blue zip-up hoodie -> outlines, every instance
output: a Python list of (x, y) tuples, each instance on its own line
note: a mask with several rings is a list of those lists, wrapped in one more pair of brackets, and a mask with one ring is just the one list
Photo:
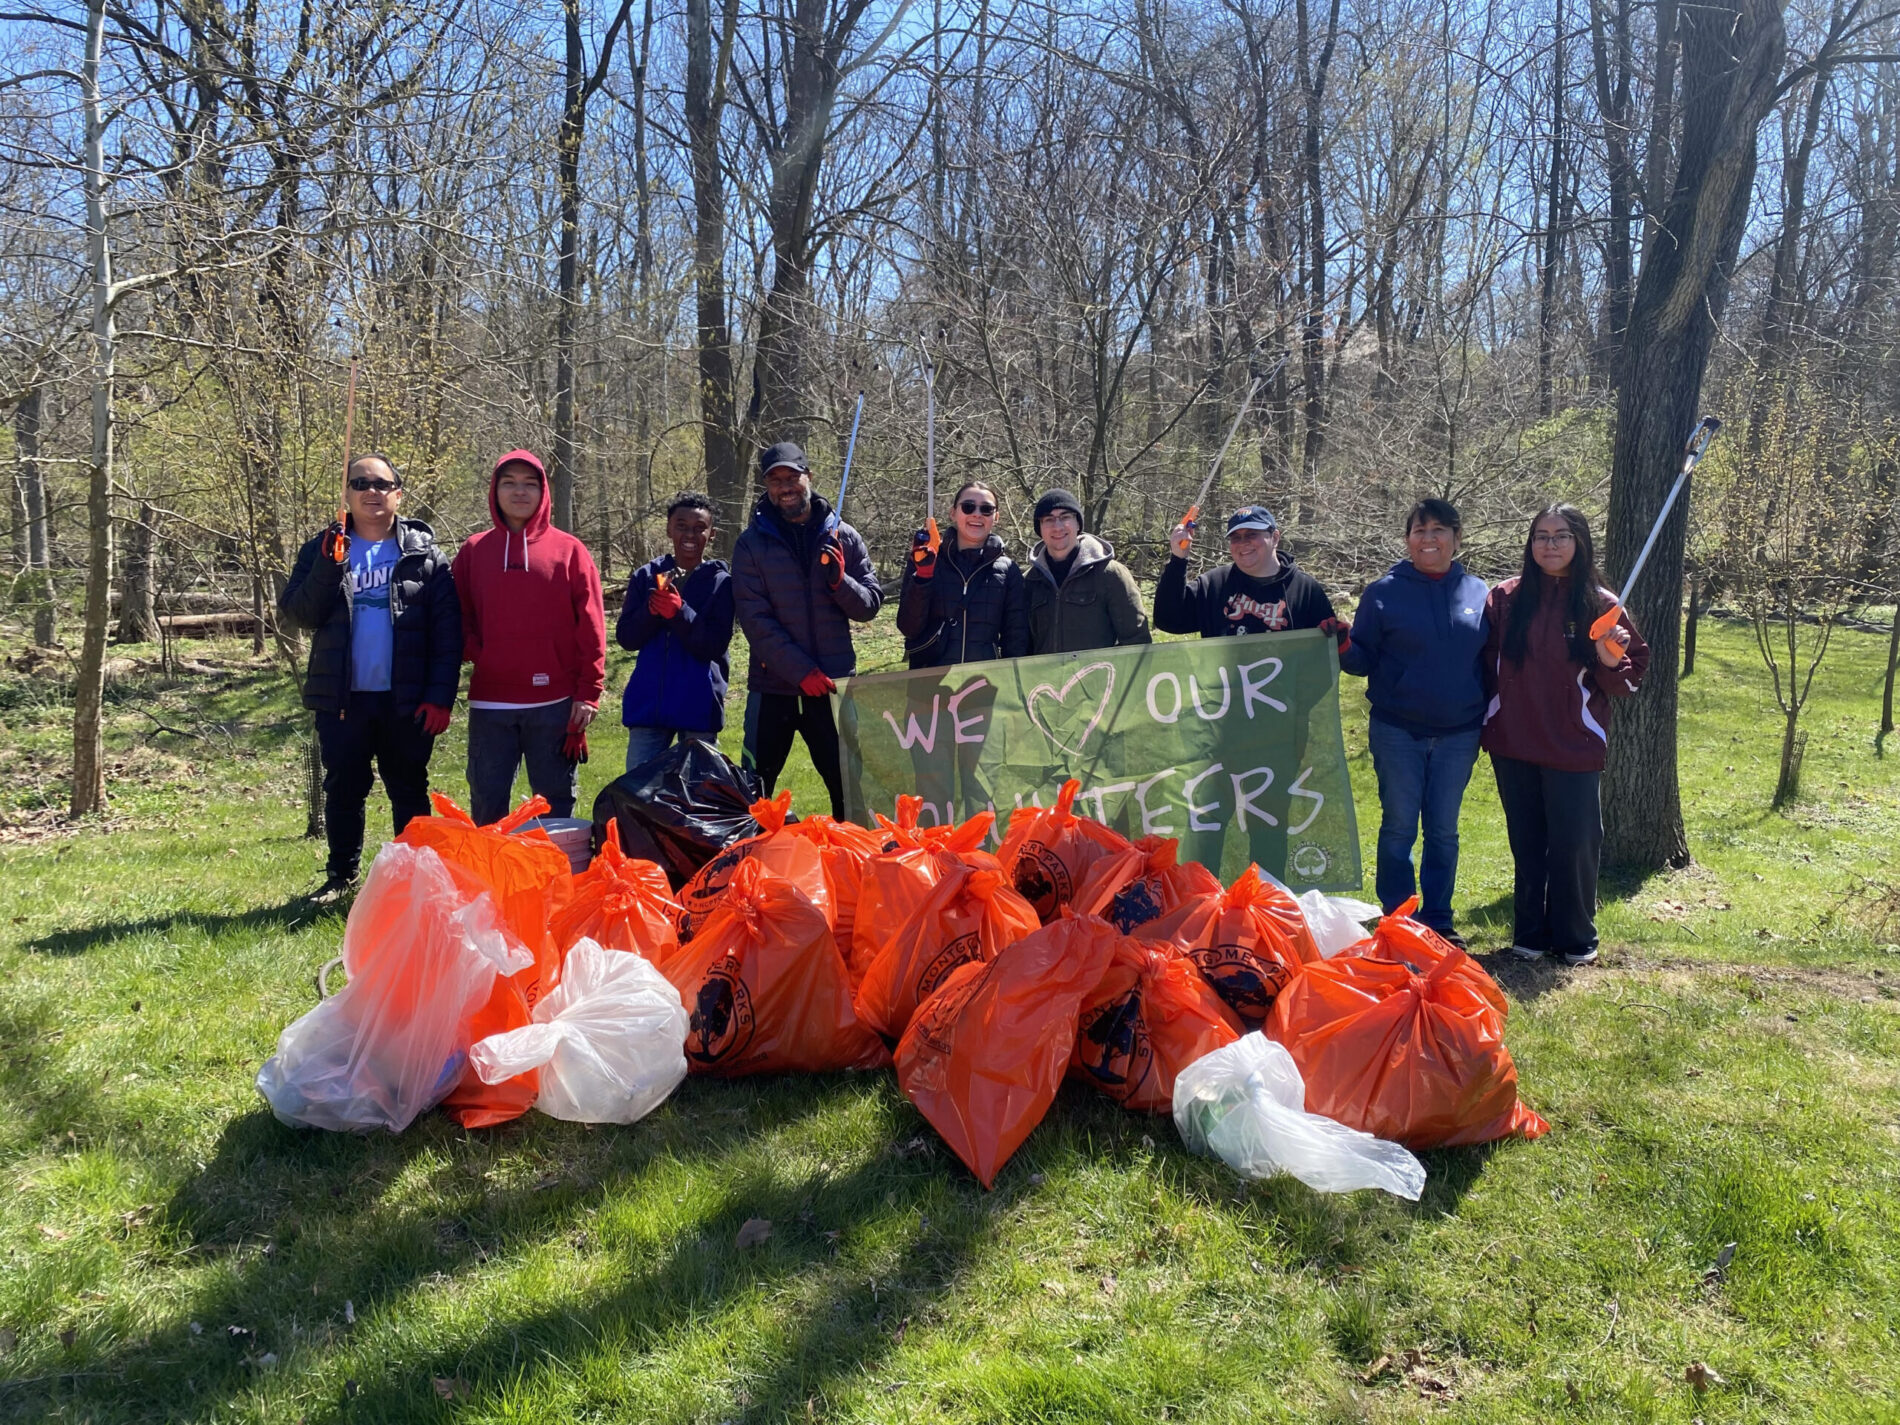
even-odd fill
[[(622, 722), (628, 727), (649, 726), (696, 732), (716, 732), (724, 726), (724, 706), (729, 680), (728, 648), (734, 629), (733, 587), (727, 564), (709, 558), (680, 578), (673, 555), (667, 553), (635, 571), (615, 629), (619, 645), (640, 655), (623, 693)], [(650, 614), (646, 604), (661, 571), (675, 576), (672, 586), (682, 595), (683, 607), (671, 620)]]
[(1486, 584), (1455, 561), (1439, 580), (1423, 574), (1408, 561), (1400, 561), (1367, 589), (1356, 611), (1348, 643), (1339, 654), (1341, 671), (1368, 678), (1367, 696), (1375, 718), (1421, 737), (1476, 730), (1482, 725), (1486, 704), (1482, 657), (1488, 629)]

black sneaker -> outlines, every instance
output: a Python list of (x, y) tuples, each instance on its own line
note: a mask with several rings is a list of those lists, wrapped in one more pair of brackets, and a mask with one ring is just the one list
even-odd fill
[(1447, 928), (1434, 931), (1440, 938), (1461, 951), (1468, 951), (1469, 947), (1463, 936), (1454, 929)]
[(346, 877), (332, 874), (325, 881), (308, 899), (313, 904), (323, 906), (334, 905), (353, 898), (357, 887), (357, 879), (354, 875)]
[(1564, 962), (1567, 966), (1576, 967), (1597, 963), (1598, 951), (1593, 947), (1588, 949), (1579, 951), (1565, 951), (1562, 956)]

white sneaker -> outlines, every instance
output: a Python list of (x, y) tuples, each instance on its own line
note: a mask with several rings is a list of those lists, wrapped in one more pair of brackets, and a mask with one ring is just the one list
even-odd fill
[(1598, 958), (1598, 952), (1596, 948), (1592, 948), (1585, 951), (1575, 952), (1565, 952), (1562, 957), (1566, 965), (1576, 967), (1595, 963)]
[(1545, 952), (1537, 948), (1514, 944), (1509, 949), (1509, 953), (1520, 960), (1529, 961), (1539, 961), (1545, 957)]

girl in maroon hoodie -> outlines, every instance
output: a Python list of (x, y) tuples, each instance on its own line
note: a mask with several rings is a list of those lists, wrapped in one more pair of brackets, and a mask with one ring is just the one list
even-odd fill
[(1598, 954), (1594, 918), (1602, 831), (1599, 786), (1613, 701), (1637, 693), (1650, 651), (1623, 611), (1615, 629), (1593, 642), (1587, 630), (1615, 597), (1602, 586), (1587, 518), (1570, 504), (1550, 505), (1533, 520), (1520, 576), (1505, 580), (1487, 596), (1489, 628), (1483, 665), (1492, 690), (1480, 743), (1491, 755), (1515, 866), (1513, 953), (1528, 960), (1559, 953), (1571, 966), (1591, 963)]

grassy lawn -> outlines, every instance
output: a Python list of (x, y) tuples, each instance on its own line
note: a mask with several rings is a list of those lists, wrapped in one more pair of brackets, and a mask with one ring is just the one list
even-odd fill
[[(21, 1420), (534, 1421), (1897, 1421), (1900, 1415), (1900, 760), (1872, 756), (1885, 638), (1845, 632), (1814, 696), (1804, 802), (1771, 815), (1779, 723), (1747, 629), (1714, 626), (1683, 694), (1684, 781), (1695, 867), (1606, 891), (1604, 964), (1581, 972), (1494, 966), (1514, 998), (1510, 1035), (1526, 1098), (1555, 1128), (1542, 1142), (1428, 1154), (1424, 1200), (1320, 1196), (1289, 1180), (1250, 1187), (1180, 1149), (1171, 1122), (1133, 1117), (1073, 1085), (987, 1194), (939, 1143), (887, 1074), (690, 1083), (640, 1125), (592, 1130), (539, 1117), (472, 1134), (430, 1115), (399, 1139), (300, 1134), (275, 1123), (250, 1084), (282, 1026), (313, 1004), (312, 971), (336, 953), (342, 921), (300, 899), (320, 878), (322, 848), (300, 839), (300, 724), (283, 679), (235, 645), (185, 645), (213, 670), (161, 681), (141, 648), (111, 687), (112, 814), (78, 836), (59, 828), (68, 706), (52, 673), (0, 672), (0, 1418)], [(1507, 941), (1510, 863), (1487, 769), (1468, 793), (1458, 915), (1478, 947)], [(1377, 819), (1357, 689), (1346, 714), (1367, 868)], [(583, 806), (619, 769), (624, 740), (608, 717), (583, 775)], [(435, 762), (438, 787), (462, 795), (460, 717)], [(800, 750), (789, 782), (807, 810), (823, 802)], [(772, 1223), (762, 1245), (735, 1242), (753, 1218)], [(899, 661), (887, 625), (869, 661)]]

